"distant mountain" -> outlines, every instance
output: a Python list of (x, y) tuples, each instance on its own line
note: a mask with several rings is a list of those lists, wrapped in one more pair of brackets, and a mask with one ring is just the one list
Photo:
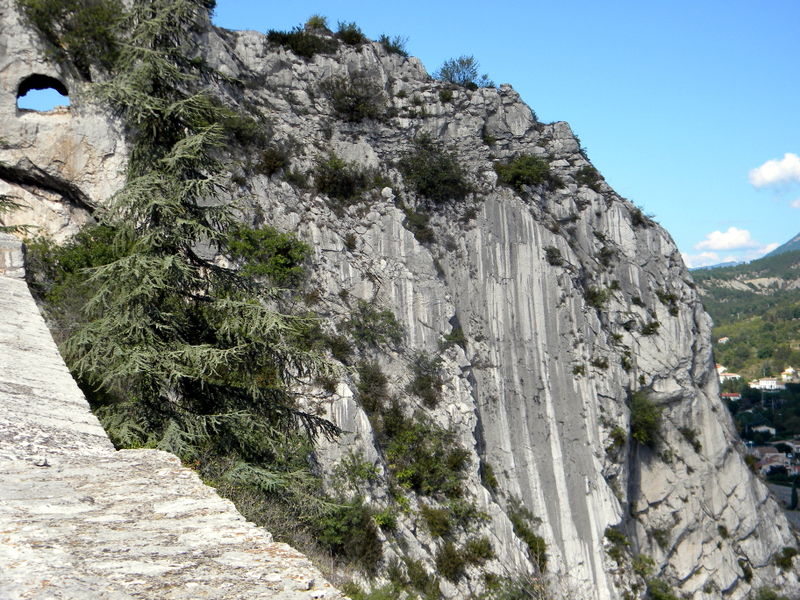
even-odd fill
[(696, 271), (706, 269), (715, 269), (719, 268), (739, 265), (744, 264), (744, 261), (726, 261), (728, 262), (719, 263), (717, 264), (691, 268), (689, 270), (693, 272)]
[(800, 232), (791, 239), (768, 254), (766, 256), (768, 257), (778, 255), (784, 253), (793, 251), (800, 250)]
[(800, 367), (800, 249), (769, 255), (749, 263), (726, 267), (697, 269), (691, 272), (706, 309), (714, 320), (714, 339), (730, 338), (726, 344), (715, 346), (716, 360), (730, 370), (752, 377), (763, 374), (765, 370), (777, 374), (789, 365)]

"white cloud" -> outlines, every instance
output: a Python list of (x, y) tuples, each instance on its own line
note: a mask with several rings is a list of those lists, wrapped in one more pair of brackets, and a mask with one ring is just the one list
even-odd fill
[(767, 254), (781, 245), (782, 244), (776, 243), (770, 243), (765, 246), (752, 250), (743, 253), (738, 259), (739, 260), (749, 261), (757, 259), (762, 257)]
[(761, 187), (778, 184), (793, 182), (800, 182), (800, 156), (793, 153), (785, 153), (783, 159), (774, 159), (766, 161), (765, 163), (749, 172), (749, 179), (752, 185), (756, 187)]
[(791, 202), (790, 206), (794, 208), (800, 208), (800, 198), (798, 198)]
[(691, 255), (684, 253), (682, 254), (684, 261), (689, 268), (693, 268), (713, 265), (721, 262), (717, 253), (713, 252), (703, 252), (696, 255)]
[(753, 239), (749, 231), (731, 226), (726, 232), (714, 231), (708, 234), (705, 239), (694, 246), (696, 250), (729, 250), (758, 247), (758, 243)]

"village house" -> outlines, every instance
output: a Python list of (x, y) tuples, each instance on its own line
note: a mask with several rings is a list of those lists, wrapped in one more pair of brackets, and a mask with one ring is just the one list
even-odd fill
[(785, 385), (779, 382), (776, 377), (766, 377), (750, 381), (748, 385), (750, 388), (768, 391), (771, 391), (785, 389)]
[(719, 375), (720, 384), (728, 381), (732, 381), (741, 379), (741, 376), (739, 374), (730, 372), (725, 372)]

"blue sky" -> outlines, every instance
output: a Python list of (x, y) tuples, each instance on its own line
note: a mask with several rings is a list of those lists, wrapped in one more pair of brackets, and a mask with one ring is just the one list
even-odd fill
[(315, 14), (326, 15), (333, 29), (339, 21), (355, 21), (371, 39), (383, 33), (407, 37), (407, 49), (433, 73), (447, 58), (473, 54), (493, 81), (512, 85), (543, 121), (567, 120), (608, 182), (620, 193), (654, 216), (673, 236), (690, 266), (754, 258), (800, 233), (800, 34), (800, 3), (795, 0), (717, 0), (664, 2), (575, 0), (563, 3), (514, 1), (492, 4), (470, 0), (456, 3), (409, 0), (391, 5), (371, 0), (268, 2), (218, 0), (214, 23), (232, 29), (289, 29)]
[[(355, 21), (373, 40), (383, 33), (408, 37), (407, 48), (433, 73), (446, 58), (473, 54), (495, 83), (511, 83), (543, 121), (567, 120), (608, 182), (622, 195), (634, 201), (670, 231), (691, 266), (757, 257), (770, 247), (785, 242), (800, 231), (800, 93), (800, 34), (800, 3), (795, 0), (717, 0), (664, 2), (575, 0), (569, 2), (517, 1), (490, 4), (483, 1), (441, 2), (406, 0), (400, 3), (348, 0), (255, 3), (243, 0), (218, 0), (215, 23), (233, 29), (288, 29), (315, 14), (325, 15), (334, 28), (338, 21)], [(770, 160), (779, 161), (761, 171), (750, 174)]]

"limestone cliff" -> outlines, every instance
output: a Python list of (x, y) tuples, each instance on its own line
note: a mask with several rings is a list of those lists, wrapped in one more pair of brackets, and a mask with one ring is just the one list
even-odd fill
[[(567, 123), (542, 124), (511, 87), (453, 90), (430, 78), (418, 60), (389, 52), (377, 42), (353, 46), (335, 41), (335, 51), (305, 59), (255, 33), (220, 30), (208, 25), (202, 35), (201, 56), (210, 66), (244, 84), (210, 90), (269, 124), (272, 144), (291, 149), (289, 165), (271, 175), (261, 172), (243, 151), (232, 150), (231, 167), (239, 195), (248, 199), (242, 214), (295, 232), (314, 247), (315, 308), (335, 329), (363, 298), (393, 311), (404, 328), (403, 344), (375, 356), (406, 410), (420, 409), (430, 421), (454, 430), (470, 455), (466, 494), (488, 517), (472, 530), (491, 539), (495, 557), (440, 585), (446, 598), (460, 598), (483, 589), (485, 571), (503, 576), (537, 572), (512, 520), (517, 500), (540, 522), (536, 529), (548, 546), (545, 579), (566, 598), (608, 600), (644, 590), (630, 558), (641, 553), (654, 559), (654, 573), (692, 599), (743, 598), (763, 584), (800, 591), (796, 576), (773, 566), (774, 554), (797, 541), (778, 505), (745, 465), (726, 409), (720, 402), (709, 338), (711, 325), (671, 236), (602, 181), (584, 177), (591, 165)], [(40, 42), (7, 0), (0, 3), (0, 118), (4, 124), (0, 152), (0, 192), (15, 192), (31, 209), (14, 217), (18, 222), (35, 223), (62, 238), (75, 230), (123, 181), (127, 146), (114, 116), (82, 94), (86, 85), (69, 70), (49, 61)], [(468, 175), (471, 190), (466, 200), (427, 208), (430, 236), (414, 235), (408, 216), (425, 204), (404, 179), (397, 164), (423, 132), (451, 147)], [(346, 375), (326, 404), (329, 418), (349, 433), (319, 450), (319, 460), (327, 472), (354, 448), (378, 466), (379, 476), (368, 484), (368, 498), (378, 506), (390, 506), (388, 465), (359, 399), (353, 375)], [(331, 153), (384, 175), (383, 189), (348, 206), (339, 205), (286, 173), (308, 173)], [(433, 572), (440, 542), (421, 525), (416, 510), (424, 500), (411, 495), (409, 510), (398, 513), (396, 532), (384, 535), (384, 565), (394, 557), (412, 557)], [(43, 114), (17, 110), (14, 100), (21, 83), (33, 73), (57, 78), (70, 89), (71, 108)], [(408, 391), (411, 358), (419, 351), (442, 355), (443, 397), (433, 409)], [(501, 185), (493, 165), (524, 154), (547, 158), (555, 184), (514, 188)], [(376, 90), (380, 118), (342, 119), (325, 82), (349, 82)], [(652, 447), (630, 440), (630, 395), (642, 389), (664, 410), (658, 443)], [(616, 526), (630, 541), (617, 561), (605, 531)], [(459, 342), (441, 346), (447, 335)]]

